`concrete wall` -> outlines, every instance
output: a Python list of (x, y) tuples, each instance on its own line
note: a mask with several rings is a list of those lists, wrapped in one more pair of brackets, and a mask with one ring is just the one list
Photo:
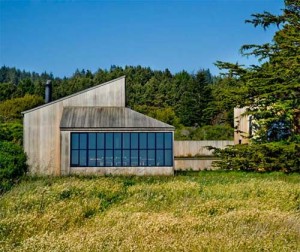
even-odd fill
[(112, 81), (99, 85), (75, 94), (28, 111), (24, 111), (24, 150), (28, 156), (29, 172), (35, 174), (60, 175), (61, 171), (60, 164), (61, 164), (60, 141), (60, 137), (65, 137), (60, 135), (60, 124), (63, 108), (67, 106), (118, 106), (125, 107), (125, 76)]
[(174, 170), (192, 170), (197, 171), (207, 169), (213, 169), (212, 163), (215, 159), (212, 152), (205, 148), (207, 146), (211, 146), (219, 148), (224, 148), (229, 145), (233, 145), (235, 142), (228, 140), (223, 141), (214, 140), (212, 141), (174, 141), (174, 147), (175, 165)]

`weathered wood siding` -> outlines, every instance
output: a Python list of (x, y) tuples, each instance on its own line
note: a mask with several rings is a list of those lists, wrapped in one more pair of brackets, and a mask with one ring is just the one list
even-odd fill
[(185, 171), (188, 170), (198, 171), (203, 170), (211, 170), (213, 169), (212, 164), (215, 159), (193, 159), (186, 158), (184, 159), (175, 159), (175, 170)]
[(174, 168), (176, 170), (192, 170), (197, 171), (207, 169), (212, 169), (212, 162), (217, 159), (214, 159), (212, 151), (207, 150), (206, 146), (211, 146), (219, 148), (224, 148), (229, 145), (233, 145), (235, 142), (228, 140), (221, 141), (223, 140), (217, 140), (211, 141), (207, 141), (174, 141), (174, 157), (175, 155)]
[[(125, 107), (125, 77), (122, 77), (115, 80), (102, 84), (53, 102), (46, 104), (34, 109), (24, 112), (24, 149), (27, 154), (30, 173), (37, 174), (60, 175), (61, 171), (60, 167), (61, 161), (60, 148), (61, 150), (60, 139), (66, 137), (64, 134), (60, 135), (60, 124), (63, 108), (67, 106), (118, 106)], [(63, 146), (64, 150), (68, 148), (67, 146)]]
[(61, 175), (68, 175), (70, 172), (70, 132), (68, 131), (61, 131)]
[(235, 129), (234, 138), (234, 144), (239, 144), (239, 141), (241, 141), (241, 143), (248, 143), (249, 141), (249, 139), (244, 137), (248, 137), (249, 131), (249, 116), (241, 115), (244, 113), (245, 113), (247, 108), (245, 107), (243, 108), (234, 108), (234, 125)]
[(208, 150), (205, 146), (211, 146), (219, 148), (224, 148), (229, 145), (233, 145), (233, 141), (229, 140), (208, 140), (206, 141), (174, 141), (174, 156), (177, 157), (192, 157), (197, 155), (200, 156), (208, 156), (212, 155), (212, 151)]

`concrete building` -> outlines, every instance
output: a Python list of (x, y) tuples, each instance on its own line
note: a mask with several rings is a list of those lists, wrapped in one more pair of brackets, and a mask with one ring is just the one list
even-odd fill
[(24, 120), (24, 149), (28, 157), (29, 170), (31, 174), (56, 175), (64, 175), (78, 173), (119, 174), (146, 175), (171, 175), (174, 171), (174, 127), (165, 123), (141, 114), (126, 107), (125, 90), (125, 76), (63, 98), (55, 101), (51, 102), (51, 87), (49, 82), (46, 91), (46, 98), (49, 102), (36, 108), (23, 112)]

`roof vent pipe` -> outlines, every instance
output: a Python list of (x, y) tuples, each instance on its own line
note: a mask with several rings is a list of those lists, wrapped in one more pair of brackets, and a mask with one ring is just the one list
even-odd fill
[(52, 101), (52, 84), (51, 80), (47, 80), (45, 86), (45, 103), (48, 103)]

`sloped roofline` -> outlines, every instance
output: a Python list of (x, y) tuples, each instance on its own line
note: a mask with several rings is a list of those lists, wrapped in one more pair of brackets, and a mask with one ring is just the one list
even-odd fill
[[(74, 129), (97, 128), (117, 128), (121, 129), (132, 128), (154, 128), (161, 129), (174, 130), (175, 127), (151, 117), (138, 112), (126, 107), (103, 107), (99, 106), (93, 107), (86, 107), (82, 106), (80, 107), (68, 106), (63, 108), (64, 109), (60, 124), (60, 129)], [(115, 120), (114, 116), (120, 118), (120, 121)], [(131, 117), (132, 121), (125, 120)], [(92, 120), (86, 120), (88, 119), (85, 117), (92, 118)], [(82, 119), (84, 120), (78, 120), (78, 117)], [(79, 116), (75, 117), (74, 118), (74, 114)]]
[(124, 78), (124, 80), (126, 76), (124, 75), (122, 76), (117, 78), (97, 85), (83, 90), (65, 97), (61, 98), (51, 102), (41, 105), (37, 107), (33, 108), (32, 109), (21, 112), (21, 114), (25, 114), (39, 109), (56, 103), (64, 100), (78, 95), (94, 89), (98, 88), (98, 87), (106, 85), (116, 81)]

